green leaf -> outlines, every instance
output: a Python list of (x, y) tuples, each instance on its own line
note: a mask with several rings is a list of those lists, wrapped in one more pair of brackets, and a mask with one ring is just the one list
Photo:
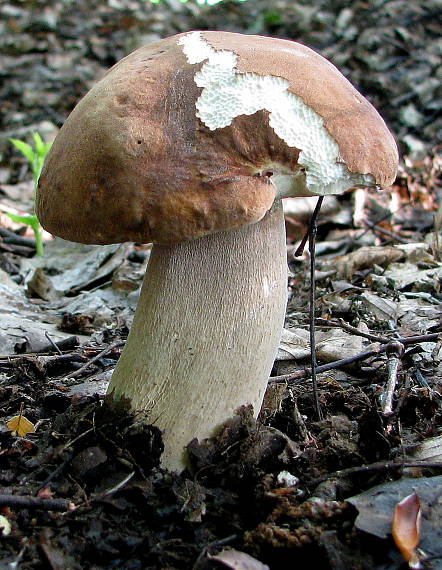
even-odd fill
[(39, 153), (40, 154), (42, 146), (44, 145), (43, 141), (39, 133), (37, 132), (32, 132), (32, 136), (34, 141), (34, 146), (38, 154)]
[[(38, 132), (32, 132), (34, 147), (20, 140), (11, 138), (10, 141), (29, 161), (33, 174), (35, 191), (37, 191), (38, 182), (43, 166), (46, 155), (51, 147), (51, 143), (45, 143)], [(44, 252), (44, 244), (42, 234), (42, 230), (38, 219), (36, 215), (18, 215), (8, 213), (9, 218), (15, 222), (30, 226), (34, 232), (36, 244), (36, 251), (37, 255), (42, 256)]]
[(23, 141), (17, 139), (11, 138), (10, 137), (10, 141), (31, 163), (34, 161), (35, 157), (35, 153), (33, 149), (30, 145)]
[(44, 256), (44, 244), (42, 235), (41, 226), (37, 217), (35, 214), (31, 214), (21, 215), (5, 212), (6, 214), (12, 221), (30, 226), (34, 233), (36, 244), (36, 252), (38, 256)]
[(281, 24), (282, 18), (282, 17), (281, 13), (275, 10), (271, 10), (269, 11), (264, 13), (264, 19), (267, 25), (277, 25)]
[(38, 223), (37, 217), (34, 215), (29, 214), (21, 215), (10, 213), (8, 211), (7, 215), (11, 220), (17, 223), (21, 223), (29, 226), (33, 228), (35, 227), (36, 222)]
[(34, 146), (38, 157), (44, 159), (51, 145), (51, 143), (45, 143), (38, 132), (33, 132), (32, 135), (34, 142)]

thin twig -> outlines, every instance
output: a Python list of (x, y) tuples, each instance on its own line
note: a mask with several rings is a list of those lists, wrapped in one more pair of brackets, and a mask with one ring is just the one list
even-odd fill
[(380, 226), (367, 221), (368, 220), (363, 220), (363, 223), (369, 228), (374, 231), (376, 231), (389, 237), (400, 243), (407, 244), (411, 243), (410, 242), (409, 240), (405, 239), (398, 235), (388, 230), (387, 230)]
[(429, 334), (409, 336), (410, 337), (400, 337), (394, 340), (401, 343), (405, 345), (416, 344), (423, 342), (427, 342), (438, 341), (442, 333), (429, 333)]
[[(348, 358), (339, 360), (323, 365), (317, 366), (316, 371), (318, 373), (324, 372), (344, 366), (382, 354), (387, 351), (387, 345), (385, 344), (374, 350), (367, 351)], [(310, 376), (310, 372), (307, 368), (302, 370), (298, 370), (288, 374), (272, 377), (269, 379), (269, 383), (282, 383), (293, 384), (297, 381), (305, 379)], [(399, 342), (406, 346), (412, 344), (417, 344), (423, 342), (437, 341), (441, 333), (432, 333), (425, 335), (419, 335), (395, 339), (395, 341)]]
[(63, 452), (69, 448), (73, 446), (74, 443), (81, 439), (88, 434), (95, 430), (95, 425), (92, 427), (87, 429), (87, 430), (65, 444), (61, 450), (61, 452)]
[(396, 341), (393, 341), (387, 345), (387, 354), (388, 358), (387, 365), (388, 373), (387, 384), (381, 398), (382, 412), (384, 416), (389, 416), (393, 414), (393, 398), (397, 380), (397, 376), (401, 359), (405, 350), (403, 344)]
[(58, 354), (62, 356), (62, 352), (55, 342), (53, 340), (49, 334), (48, 331), (45, 331), (45, 336), (50, 343)]
[(222, 546), (230, 544), (236, 540), (240, 536), (237, 534), (233, 534), (227, 537), (213, 541), (205, 545), (197, 558), (195, 562), (194, 569), (200, 564), (210, 551), (210, 549), (214, 548), (218, 548)]
[(47, 511), (60, 511), (65, 512), (75, 509), (74, 505), (71, 501), (64, 499), (56, 499), (26, 496), (22, 496), (6, 494), (0, 494), (0, 507), (7, 507), (23, 509), (39, 509)]
[(304, 235), (300, 243), (297, 248), (293, 253), (293, 257), (298, 257), (302, 255), (304, 251), (307, 241), (309, 238), (309, 229)]
[(312, 224), (312, 222), (316, 224), (316, 231), (317, 229), (317, 219), (323, 200), (323, 196), (319, 196), (317, 203), (311, 217), (309, 228), (305, 233), (298, 247), (293, 254), (294, 257), (298, 257), (302, 255), (308, 240), (310, 240)]
[(323, 419), (322, 411), (320, 407), (318, 394), (316, 374), (317, 365), (316, 356), (315, 318), (315, 244), (317, 232), (317, 220), (319, 212), (323, 202), (323, 196), (320, 196), (311, 217), (308, 231), (305, 234), (298, 247), (294, 253), (294, 257), (302, 255), (308, 239), (310, 258), (310, 281), (309, 310), (309, 318), (310, 324), (309, 328), (310, 336), (311, 358), (311, 373), (313, 394), (316, 412), (319, 420)]
[(69, 374), (60, 380), (63, 381), (75, 378), (82, 374), (82, 372), (88, 368), (92, 364), (114, 349), (115, 348), (124, 344), (124, 341), (120, 340), (114, 342), (91, 359), (77, 370)]
[(53, 469), (44, 481), (39, 486), (38, 490), (45, 488), (49, 483), (55, 479), (63, 472), (66, 467), (72, 460), (74, 456), (74, 452), (71, 452), (66, 459), (61, 462), (57, 467)]
[(307, 483), (308, 487), (314, 487), (323, 482), (330, 479), (363, 473), (370, 473), (374, 471), (380, 471), (398, 469), (403, 469), (417, 467), (431, 469), (442, 468), (442, 462), (429, 462), (424, 460), (420, 461), (405, 462), (401, 460), (402, 461), (397, 461), (377, 462), (372, 464), (353, 467), (326, 474), (318, 478), (312, 480)]
[(374, 342), (378, 342), (382, 344), (388, 344), (393, 339), (379, 335), (375, 335), (361, 331), (357, 328), (347, 323), (342, 319), (340, 317), (339, 322), (340, 326), (345, 330), (357, 336), (365, 338)]
[(310, 330), (309, 330), (311, 353), (311, 372), (313, 395), (317, 417), (320, 422), (323, 418), (323, 416), (319, 401), (316, 373), (317, 364), (316, 355), (315, 317), (315, 311), (316, 307), (315, 302), (316, 285), (315, 278), (315, 246), (317, 231), (317, 219), (323, 200), (323, 196), (319, 196), (318, 200), (310, 222), (309, 239), (310, 267)]
[(364, 338), (373, 342), (377, 342), (382, 344), (386, 344), (393, 339), (386, 337), (369, 333), (362, 331), (346, 322), (342, 318), (338, 319), (339, 322), (330, 321), (326, 319), (320, 318), (316, 318), (315, 321), (317, 325), (325, 327), (336, 328), (341, 328), (357, 336)]

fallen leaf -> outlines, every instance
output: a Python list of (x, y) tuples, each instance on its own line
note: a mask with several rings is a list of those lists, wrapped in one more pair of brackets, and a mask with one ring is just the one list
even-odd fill
[(325, 363), (347, 358), (352, 357), (363, 351), (363, 340), (361, 337), (351, 334), (349, 334), (339, 329), (332, 329), (327, 331), (318, 331), (316, 335), (316, 353), (318, 360)]
[(416, 549), (420, 541), (421, 515), (420, 500), (416, 493), (412, 493), (399, 502), (395, 508), (392, 525), (392, 535), (396, 545), (409, 565), (410, 568), (415, 569), (421, 568), (419, 556), (416, 551)]
[(429, 438), (421, 442), (412, 448), (408, 453), (411, 456), (417, 459), (422, 460), (426, 460), (436, 462), (442, 461), (442, 436), (436, 436), (438, 437)]
[(429, 269), (420, 269), (417, 264), (409, 262), (405, 262), (401, 263), (391, 263), (388, 268), (384, 273), (384, 276), (391, 281), (396, 290), (401, 290), (411, 286), (412, 291), (425, 291), (432, 290), (434, 282), (438, 280), (442, 275), (442, 264), (437, 264), (437, 266)]
[(397, 308), (398, 304), (393, 300), (381, 297), (366, 290), (360, 297), (365, 310), (377, 319), (386, 321), (390, 320), (395, 322), (397, 318)]
[(16, 432), (18, 436), (23, 437), (30, 433), (35, 433), (35, 428), (34, 424), (25, 417), (21, 415), (18, 415), (11, 418), (6, 424), (7, 428), (11, 431)]
[(333, 267), (336, 268), (339, 278), (349, 280), (356, 271), (366, 269), (371, 269), (374, 265), (378, 265), (384, 267), (393, 262), (398, 261), (404, 258), (405, 254), (397, 248), (393, 246), (365, 246), (344, 256), (338, 258), (333, 261)]
[(283, 329), (277, 355), (275, 360), (286, 360), (307, 358), (310, 354), (309, 333), (306, 329), (291, 329), (293, 330)]
[(246, 553), (232, 549), (225, 549), (216, 555), (208, 555), (207, 559), (199, 562), (194, 566), (193, 570), (208, 570), (218, 568), (225, 568), (231, 570), (269, 570), (269, 567)]
[[(361, 338), (338, 329), (334, 329), (327, 331), (317, 331), (316, 337), (317, 358), (323, 362), (331, 362), (356, 355), (362, 351), (363, 342)], [(309, 331), (305, 329), (297, 329), (283, 329), (276, 359), (277, 361), (290, 360), (298, 360), (310, 357), (310, 350)]]
[(40, 489), (36, 497), (49, 499), (53, 498), (53, 494), (51, 488), (47, 486), (41, 489)]
[[(422, 524), (421, 541), (418, 548), (424, 551), (427, 557), (436, 560), (442, 559), (442, 476), (431, 476), (433, 477), (405, 478), (399, 480), (378, 485), (358, 495), (347, 499), (358, 511), (358, 515), (355, 521), (355, 527), (359, 530), (382, 539), (388, 539), (392, 532), (393, 514), (397, 503), (407, 496), (413, 493), (418, 494), (424, 516), (422, 516)], [(440, 570), (442, 566), (437, 563), (434, 567)]]

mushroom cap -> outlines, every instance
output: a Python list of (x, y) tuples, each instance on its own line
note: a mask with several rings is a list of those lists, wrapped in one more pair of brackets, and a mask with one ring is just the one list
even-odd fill
[(132, 241), (170, 244), (260, 221), (277, 197), (339, 193), (353, 186), (388, 186), (396, 176), (398, 157), (395, 141), (379, 114), (371, 105), (330, 62), (312, 50), (293, 41), (225, 32), (195, 31), (170, 37), (140, 48), (114, 65), (77, 105), (59, 132), (48, 155), (39, 181), (36, 209), (42, 225), (49, 231), (68, 240), (99, 244)]

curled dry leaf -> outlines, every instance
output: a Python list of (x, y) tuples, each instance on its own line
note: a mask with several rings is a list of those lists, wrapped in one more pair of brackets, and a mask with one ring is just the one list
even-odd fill
[(212, 568), (224, 568), (227, 570), (269, 570), (269, 567), (248, 554), (244, 552), (233, 549), (225, 549), (215, 555), (208, 555), (207, 559), (200, 562), (195, 565), (193, 570), (208, 570)]
[(37, 497), (42, 498), (48, 499), (52, 499), (53, 498), (53, 494), (51, 488), (47, 486), (39, 490), (38, 494), (37, 492)]
[(397, 546), (404, 558), (412, 569), (420, 569), (421, 567), (419, 556), (416, 549), (420, 541), (421, 511), (419, 498), (415, 492), (405, 498), (396, 505), (393, 518), (392, 529), (392, 535)]
[(407, 453), (417, 459), (421, 460), (425, 460), (435, 462), (442, 462), (442, 435), (435, 437), (426, 439), (415, 446)]
[(354, 251), (333, 261), (333, 266), (337, 269), (337, 274), (340, 279), (346, 279), (350, 280), (355, 271), (372, 268), (375, 264), (385, 268), (391, 263), (403, 259), (406, 255), (400, 250), (393, 246), (365, 246)]

